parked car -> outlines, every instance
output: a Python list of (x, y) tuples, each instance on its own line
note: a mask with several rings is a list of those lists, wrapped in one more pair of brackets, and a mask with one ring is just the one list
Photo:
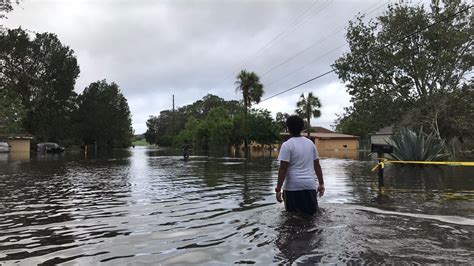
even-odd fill
[(36, 150), (37, 152), (48, 153), (60, 153), (65, 151), (65, 148), (56, 143), (48, 142), (44, 143), (38, 143), (36, 146)]
[(0, 142), (0, 153), (8, 153), (10, 151), (10, 147), (8, 143), (6, 142)]

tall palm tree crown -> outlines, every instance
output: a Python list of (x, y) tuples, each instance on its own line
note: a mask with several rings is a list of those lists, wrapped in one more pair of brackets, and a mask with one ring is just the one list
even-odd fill
[(253, 72), (247, 72), (246, 70), (242, 70), (237, 76), (237, 81), (234, 83), (237, 85), (236, 89), (242, 93), (243, 98), (244, 112), (246, 116), (248, 110), (251, 106), (252, 103), (259, 103), (263, 94), (263, 86), (260, 82), (259, 77)]
[(237, 76), (237, 81), (234, 83), (237, 85), (236, 90), (241, 92), (243, 97), (244, 113), (243, 119), (244, 137), (245, 157), (248, 157), (248, 131), (246, 119), (248, 113), (248, 109), (250, 108), (252, 103), (259, 103), (261, 99), (263, 92), (263, 86), (260, 82), (259, 77), (253, 72), (247, 72), (246, 70), (242, 70)]
[(300, 97), (300, 99), (297, 103), (297, 106), (296, 113), (307, 120), (307, 135), (309, 138), (310, 134), (310, 128), (311, 130), (310, 120), (313, 116), (314, 117), (316, 118), (321, 116), (321, 110), (320, 112), (321, 105), (320, 100), (310, 92), (309, 93), (307, 97), (304, 96), (304, 92)]

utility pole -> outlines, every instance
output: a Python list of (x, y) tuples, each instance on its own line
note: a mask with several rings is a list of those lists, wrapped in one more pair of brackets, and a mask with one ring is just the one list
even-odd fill
[(172, 100), (172, 104), (173, 108), (172, 113), (172, 134), (174, 138), (175, 130), (175, 104), (174, 95), (173, 93)]

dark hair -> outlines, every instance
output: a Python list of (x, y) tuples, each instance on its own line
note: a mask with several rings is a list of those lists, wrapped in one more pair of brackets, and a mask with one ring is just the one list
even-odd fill
[(300, 134), (304, 127), (304, 122), (302, 118), (296, 115), (292, 115), (288, 117), (286, 121), (286, 124), (290, 133), (293, 134)]

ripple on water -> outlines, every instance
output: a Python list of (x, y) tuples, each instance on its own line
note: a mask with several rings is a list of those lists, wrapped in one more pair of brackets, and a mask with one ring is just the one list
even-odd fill
[[(378, 192), (367, 162), (349, 160), (325, 159), (321, 161), (326, 181), (326, 195), (320, 199), (321, 214), (312, 218), (289, 215), (283, 211), (283, 204), (276, 204), (272, 190), (276, 181), (278, 163), (267, 159), (253, 159), (251, 163), (232, 158), (192, 157), (185, 163), (180, 156), (159, 153), (163, 151), (137, 148), (124, 157), (86, 161), (75, 158), (66, 158), (9, 164), (0, 169), (1, 190), (0, 195), (0, 261), (7, 264), (18, 262), (26, 265), (42, 263), (51, 264), (70, 262), (82, 264), (123, 264), (128, 263), (197, 264), (356, 263), (470, 263), (474, 234), (469, 196), (474, 186), (470, 180), (457, 187), (443, 187), (440, 183), (429, 188), (424, 180), (418, 180), (410, 187), (407, 179), (388, 176), (385, 194)], [(460, 181), (448, 175), (450, 181), (441, 184), (455, 184)], [(435, 197), (445, 192), (454, 197)]]

